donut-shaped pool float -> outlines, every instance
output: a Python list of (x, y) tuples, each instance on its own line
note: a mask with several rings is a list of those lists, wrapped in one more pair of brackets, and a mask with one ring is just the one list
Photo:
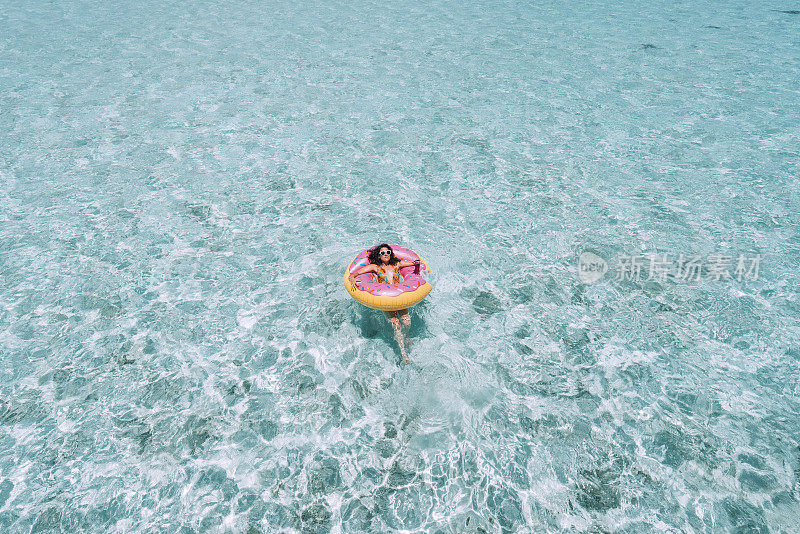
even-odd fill
[(420, 260), (420, 267), (419, 274), (415, 274), (415, 266), (405, 267), (399, 270), (402, 279), (399, 283), (389, 284), (376, 282), (373, 273), (365, 273), (356, 277), (353, 287), (349, 281), (349, 277), (352, 272), (370, 264), (368, 256), (371, 249), (364, 250), (351, 262), (344, 275), (344, 286), (352, 297), (357, 301), (370, 308), (385, 311), (396, 311), (411, 307), (423, 300), (434, 287), (421, 276), (424, 271), (430, 272), (426, 262), (414, 252), (406, 248), (396, 245), (390, 245), (394, 252), (394, 256), (399, 259), (413, 261)]

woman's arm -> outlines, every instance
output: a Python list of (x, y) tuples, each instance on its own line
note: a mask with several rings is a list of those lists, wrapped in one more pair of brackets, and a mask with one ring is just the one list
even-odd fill
[(398, 268), (402, 268), (416, 265), (416, 264), (420, 263), (420, 260), (411, 261), (409, 260), (400, 260), (398, 264)]
[(369, 265), (365, 266), (350, 274), (349, 278), (352, 286), (353, 280), (356, 276), (370, 272), (376, 272), (378, 266), (374, 264)]

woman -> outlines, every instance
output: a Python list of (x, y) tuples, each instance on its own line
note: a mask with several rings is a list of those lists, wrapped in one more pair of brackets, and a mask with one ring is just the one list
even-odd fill
[[(349, 279), (351, 286), (355, 283), (355, 277), (370, 272), (375, 274), (377, 282), (388, 284), (398, 283), (402, 281), (399, 270), (405, 267), (419, 265), (420, 261), (400, 260), (396, 258), (392, 249), (388, 244), (381, 244), (370, 251), (368, 258), (371, 264), (351, 273)], [(390, 312), (385, 312), (394, 328), (395, 336), (405, 363), (411, 363), (406, 355), (403, 334), (401, 330), (401, 321), (405, 330), (410, 329), (410, 317), (406, 309)]]

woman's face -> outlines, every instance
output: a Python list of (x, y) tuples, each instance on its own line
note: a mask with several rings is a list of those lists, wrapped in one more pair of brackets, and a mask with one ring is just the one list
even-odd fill
[(379, 258), (382, 263), (387, 263), (391, 258), (391, 251), (388, 249), (384, 247), (379, 252)]

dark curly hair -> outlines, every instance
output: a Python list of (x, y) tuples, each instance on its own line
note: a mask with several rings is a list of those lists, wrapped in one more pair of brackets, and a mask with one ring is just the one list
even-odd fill
[(394, 254), (394, 252), (391, 246), (387, 244), (381, 244), (371, 249), (368, 255), (368, 259), (371, 264), (382, 265), (379, 254), (380, 250), (384, 248), (388, 248), (390, 252), (390, 258), (388, 263), (392, 265), (396, 264), (400, 261)]

